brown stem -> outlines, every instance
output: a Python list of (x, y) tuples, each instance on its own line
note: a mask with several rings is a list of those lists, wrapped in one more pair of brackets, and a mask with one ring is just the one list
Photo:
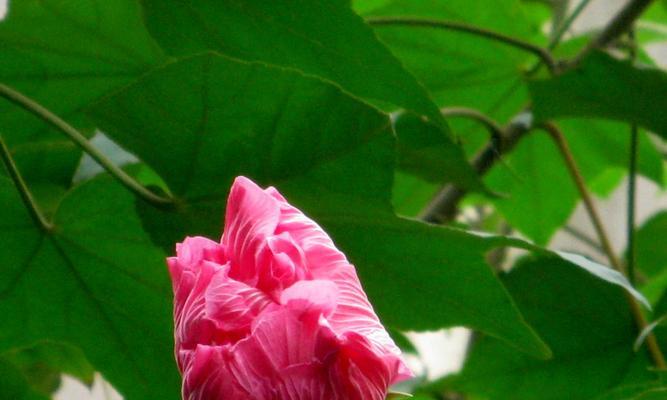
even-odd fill
[(442, 115), (446, 117), (461, 117), (471, 119), (477, 121), (486, 127), (490, 134), (492, 140), (500, 147), (504, 141), (504, 135), (503, 128), (498, 123), (488, 116), (477, 110), (465, 107), (447, 107), (440, 110)]
[[(522, 137), (528, 133), (531, 127), (529, 122), (522, 118), (515, 118), (504, 130), (502, 146), (498, 147), (493, 139), (478, 153), (472, 161), (472, 165), (476, 172), (481, 175), (485, 174), (493, 165), (498, 158), (503, 154), (510, 151)], [(420, 218), (426, 222), (433, 223), (442, 223), (453, 219), (456, 214), (459, 201), (467, 194), (466, 190), (453, 185), (448, 184), (442, 188), (420, 214)]]
[(381, 26), (386, 25), (397, 25), (427, 27), (451, 30), (476, 35), (500, 42), (505, 44), (531, 53), (539, 57), (552, 72), (556, 70), (557, 64), (549, 51), (531, 43), (497, 32), (460, 22), (445, 20), (432, 19), (409, 16), (390, 16), (386, 17), (371, 17), (366, 19), (366, 22), (371, 25)]
[[(613, 249), (610, 241), (582, 176), (566, 140), (558, 127), (552, 123), (546, 123), (541, 126), (550, 134), (562, 155), (568, 170), (577, 188), (584, 203), (585, 208), (595, 229), (601, 245), (612, 267), (625, 275), (625, 269)], [(647, 347), (655, 365), (659, 369), (665, 369), (667, 365), (665, 361), (664, 356), (653, 333), (650, 333), (646, 339)], [(626, 291), (624, 291), (626, 297), (639, 332), (642, 332), (648, 325), (647, 321), (641, 310), (640, 305), (634, 297)]]

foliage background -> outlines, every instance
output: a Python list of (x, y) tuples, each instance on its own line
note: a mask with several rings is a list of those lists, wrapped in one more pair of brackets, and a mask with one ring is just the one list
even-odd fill
[[(278, 188), (326, 228), (357, 267), (366, 290), (384, 322), (397, 333), (466, 325), (476, 332), (462, 373), (433, 383), (421, 377), (405, 387), (419, 398), (446, 398), (456, 392), (471, 398), (520, 399), (660, 398), (664, 386), (644, 345), (636, 353), (631, 347), (639, 333), (624, 294), (631, 286), (600, 264), (555, 253), (553, 234), (564, 227), (581, 196), (550, 137), (538, 129), (524, 130), (512, 151), (505, 141), (526, 121), (523, 106), (530, 103), (534, 123), (555, 119), (568, 141), (585, 183), (599, 197), (609, 196), (628, 173), (632, 124), (639, 124), (637, 173), (662, 188), (667, 76), (645, 51), (650, 44), (664, 39), (667, 8), (664, 1), (654, 1), (635, 28), (636, 66), (628, 63), (628, 37), (605, 44), (612, 55), (588, 51), (577, 69), (564, 64), (553, 79), (544, 68), (531, 74), (535, 55), (480, 36), (412, 26), (368, 26), (363, 19), (403, 15), (476, 25), (544, 48), (554, 41), (548, 26), (565, 24), (560, 2), (496, 1), (353, 1), (315, 2), (173, 1), (15, 0), (0, 27), (0, 82), (30, 97), (28, 110), (40, 103), (89, 138), (101, 130), (90, 142), (111, 159), (106, 173), (94, 167), (72, 140), (13, 101), (0, 102), (0, 130), (10, 156), (35, 199), (22, 202), (9, 162), (0, 183), (0, 311), (6, 318), (0, 325), (0, 394), (6, 398), (49, 399), (63, 372), (89, 383), (98, 370), (128, 399), (177, 398), (179, 381), (171, 355), (170, 290), (162, 259), (185, 234), (219, 235), (226, 191), (233, 176), (241, 173)], [(658, 213), (636, 235), (637, 286), (654, 306), (643, 312), (648, 321), (660, 319), (666, 309), (661, 298), (665, 287), (664, 214)], [(502, 126), (503, 140), (493, 146), (495, 166), (482, 177), (469, 162), (488, 140), (488, 132), (454, 106), (479, 110)], [(415, 220), (440, 188), (452, 192), (451, 183), (466, 191), (457, 220), (427, 217), (449, 226), (438, 227)], [(567, 39), (553, 51), (554, 58), (573, 59), (600, 33), (594, 30)], [(585, 255), (606, 264), (597, 246), (579, 247)], [(156, 194), (176, 204), (156, 206)], [(664, 342), (660, 326), (654, 331), (660, 344)], [(616, 242), (616, 255), (626, 255)], [(480, 229), (496, 236), (479, 236)]]

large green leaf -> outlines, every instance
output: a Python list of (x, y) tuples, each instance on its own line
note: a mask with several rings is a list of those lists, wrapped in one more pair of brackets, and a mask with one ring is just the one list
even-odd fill
[(29, 345), (42, 340), (62, 341), (81, 347), (89, 361), (129, 399), (159, 398), (176, 399), (179, 395), (179, 381), (173, 359), (170, 306), (170, 289), (162, 252), (156, 249), (142, 229), (134, 207), (134, 198), (123, 187), (107, 178), (96, 179), (74, 189), (64, 198), (55, 214), (53, 232), (46, 233), (36, 228), (24, 207), (14, 186), (4, 178), (0, 178), (1, 216), (0, 241), (4, 244), (0, 250), (0, 312), (3, 316), (0, 326), (0, 351)]
[(596, 52), (587, 57), (580, 66), (557, 77), (545, 80), (537, 80), (530, 83), (530, 88), (536, 119), (541, 120), (566, 117), (598, 117), (636, 123), (663, 137), (667, 137), (667, 115), (664, 111), (667, 107), (667, 98), (664, 94), (667, 90), (667, 73), (658, 69), (632, 66), (629, 62), (618, 60), (604, 53)]
[[(16, 88), (57, 114), (80, 127), (91, 128), (80, 117), (79, 110), (106, 92), (128, 83), (164, 59), (161, 51), (153, 42), (143, 25), (137, 0), (98, 1), (94, 0), (61, 1), (57, 0), (22, 0), (11, 2), (8, 15), (0, 24), (0, 82)], [(59, 133), (47, 128), (41, 120), (13, 104), (0, 99), (0, 127), (7, 143), (16, 153), (39, 163), (42, 168), (49, 171), (54, 182), (64, 181), (68, 186), (82, 153)], [(22, 164), (22, 159), (18, 159), (19, 165), (37, 167), (35, 162)], [(33, 175), (27, 172), (26, 179), (33, 182)]]
[(148, 163), (162, 177), (180, 202), (174, 211), (162, 211), (141, 207), (145, 225), (170, 248), (187, 233), (217, 237), (221, 234), (224, 202), (230, 183), (236, 175), (245, 174), (263, 184), (274, 184), (294, 203), (323, 225), (357, 266), (365, 288), (383, 320), (390, 326), (400, 329), (433, 329), (445, 326), (468, 325), (502, 338), (535, 355), (545, 355), (546, 351), (539, 340), (523, 322), (503, 288), (483, 260), (489, 245), (481, 237), (397, 218), (391, 210), (390, 202), (394, 163), (394, 141), (388, 116), (349, 96), (335, 86), (290, 70), (237, 61), (215, 54), (204, 54), (167, 65), (96, 105), (90, 113), (114, 139)]
[(550, 399), (588, 400), (624, 382), (636, 382), (652, 379), (647, 369), (651, 363), (644, 351), (634, 354), (632, 347), (636, 332), (627, 303), (618, 288), (604, 284), (581, 271), (572, 270), (557, 259), (538, 259), (521, 263), (503, 279), (527, 318), (552, 348), (554, 355), (553, 359), (545, 361), (531, 359), (488, 337), (482, 337), (475, 344), (463, 370), (459, 375), (445, 380), (443, 386), (495, 400)]
[(162, 46), (174, 55), (191, 55), (207, 50), (217, 50), (227, 55), (249, 61), (260, 61), (293, 68), (333, 81), (354, 95), (380, 103), (408, 109), (428, 117), (442, 128), (447, 129), (438, 110), (423, 87), (405, 70), (397, 59), (378, 41), (371, 30), (350, 8), (346, 1), (324, 1), (302, 0), (283, 2), (263, 0), (249, 2), (241, 0), (182, 0), (167, 2), (159, 0), (142, 0), (145, 9), (147, 26)]

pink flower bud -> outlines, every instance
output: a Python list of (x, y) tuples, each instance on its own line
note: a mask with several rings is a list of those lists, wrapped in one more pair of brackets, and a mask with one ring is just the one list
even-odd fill
[(289, 204), (273, 187), (263, 190), (247, 178), (238, 177), (232, 186), (227, 205), (224, 233), (220, 244), (202, 237), (192, 237), (177, 245), (177, 256), (167, 259), (174, 289), (175, 351), (179, 368), (183, 376), (183, 398), (190, 400), (383, 400), (389, 385), (413, 376), (400, 357), (400, 351), (381, 324), (362, 289), (354, 268), (318, 225)]

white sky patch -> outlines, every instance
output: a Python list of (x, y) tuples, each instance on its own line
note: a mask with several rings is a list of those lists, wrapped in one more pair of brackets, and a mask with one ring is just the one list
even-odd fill
[(0, 0), (0, 21), (4, 19), (6, 17), (8, 10), (8, 6), (9, 0)]

